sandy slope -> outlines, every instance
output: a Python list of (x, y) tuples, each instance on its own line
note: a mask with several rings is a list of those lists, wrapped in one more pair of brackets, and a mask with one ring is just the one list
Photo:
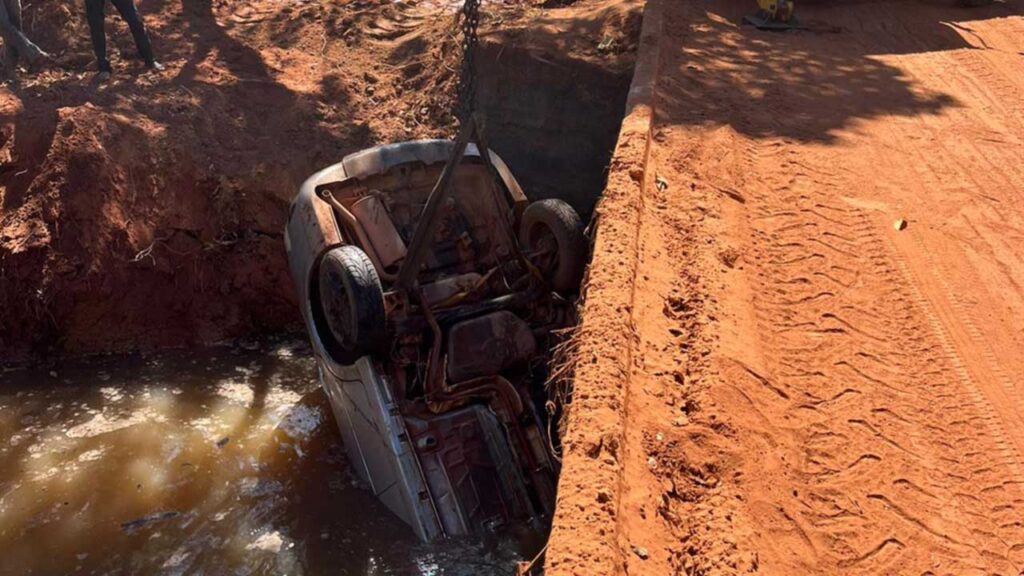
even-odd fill
[[(1024, 8), (1014, 1), (972, 11), (943, 2), (867, 3), (839, 2), (799, 7), (812, 32), (767, 34), (736, 26), (748, 2), (716, 0), (706, 3), (666, 2), (648, 181), (639, 210), (638, 271), (629, 312), (636, 337), (624, 397), (624, 445), (616, 448), (620, 494), (613, 533), (619, 549), (605, 569), (632, 574), (1018, 574), (1024, 567), (1024, 282)], [(552, 553), (559, 561), (571, 556), (561, 547)]]

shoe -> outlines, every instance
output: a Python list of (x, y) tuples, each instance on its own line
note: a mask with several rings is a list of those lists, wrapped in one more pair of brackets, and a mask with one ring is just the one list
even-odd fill
[(111, 78), (112, 72), (108, 70), (100, 70), (95, 77), (98, 83), (104, 83), (108, 82)]
[[(97, 72), (98, 70), (97, 78), (103, 78), (108, 79), (112, 73), (112, 66), (108, 60), (102, 60), (97, 62)], [(107, 75), (104, 77), (103, 75)]]
[(159, 62), (155, 60), (151, 62), (147, 62), (146, 66), (151, 70), (159, 72), (159, 71), (163, 71), (167, 68)]

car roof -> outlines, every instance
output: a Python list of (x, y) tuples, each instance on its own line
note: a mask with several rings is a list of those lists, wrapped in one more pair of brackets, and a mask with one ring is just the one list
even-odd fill
[[(418, 140), (378, 146), (347, 155), (341, 161), (344, 178), (363, 178), (384, 173), (398, 165), (414, 162), (420, 162), (427, 165), (446, 162), (451, 155), (454, 145), (452, 141), (440, 139)], [(479, 152), (475, 144), (469, 143), (466, 149), (465, 155), (479, 157)]]
[[(345, 156), (342, 161), (327, 167), (308, 178), (300, 190), (308, 189), (308, 195), (323, 188), (342, 183), (347, 180), (360, 179), (385, 173), (392, 168), (399, 165), (416, 162), (431, 165), (447, 162), (454, 148), (454, 142), (441, 139), (426, 139), (381, 145), (359, 151)], [(492, 149), (489, 155), (491, 162), (508, 191), (516, 201), (525, 201), (526, 197), (506, 164)], [(479, 150), (474, 143), (468, 143), (464, 156), (480, 158)]]

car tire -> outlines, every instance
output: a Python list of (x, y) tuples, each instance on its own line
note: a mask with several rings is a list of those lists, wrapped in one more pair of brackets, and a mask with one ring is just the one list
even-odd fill
[(337, 361), (350, 365), (363, 356), (382, 351), (387, 343), (386, 322), (381, 282), (372, 262), (363, 250), (353, 245), (346, 245), (330, 250), (322, 259), (319, 268), (319, 293), (320, 303), (329, 330), (337, 345), (336, 349)]
[(571, 294), (576, 292), (582, 279), (586, 263), (587, 245), (580, 217), (568, 203), (558, 199), (544, 199), (530, 204), (524, 211), (521, 218), (519, 239), (521, 248), (533, 264), (537, 266), (553, 290), (562, 294)]

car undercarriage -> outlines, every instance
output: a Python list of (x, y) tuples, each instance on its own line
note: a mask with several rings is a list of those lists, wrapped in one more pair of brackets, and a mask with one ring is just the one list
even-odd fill
[[(455, 144), (435, 139), (382, 146), (349, 156), (306, 180), (293, 204), (286, 235), (289, 259), (323, 381), (350, 457), (360, 478), (424, 540), (475, 533), (521, 522), (541, 529), (553, 511), (558, 460), (549, 425), (555, 411), (545, 389), (552, 344), (575, 319), (574, 296), (583, 274), (587, 247), (578, 215), (566, 203), (551, 199), (529, 203), (505, 164), (493, 152), (485, 159), (471, 144), (451, 174), (450, 193), (429, 210), (433, 193), (443, 178)], [(400, 278), (427, 217), (426, 244), (408, 287)]]

